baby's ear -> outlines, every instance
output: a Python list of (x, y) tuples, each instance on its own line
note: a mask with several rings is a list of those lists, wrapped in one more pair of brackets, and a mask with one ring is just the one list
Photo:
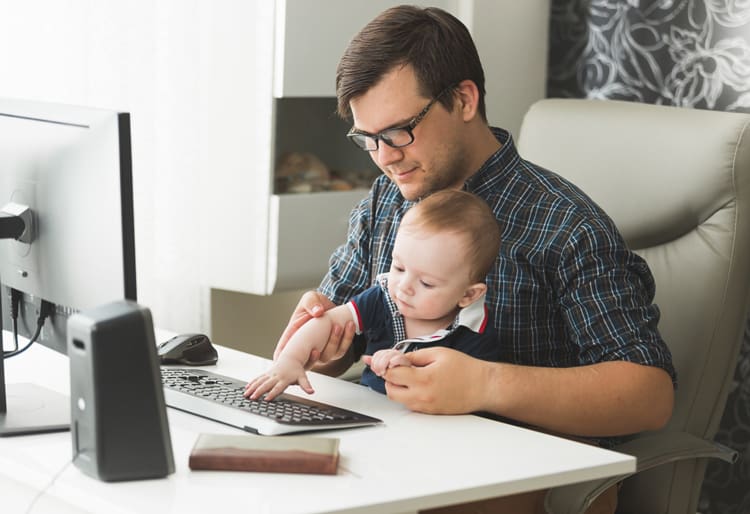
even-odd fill
[(473, 303), (480, 298), (486, 292), (487, 288), (486, 283), (474, 283), (467, 287), (464, 293), (464, 296), (459, 300), (458, 305), (461, 309)]

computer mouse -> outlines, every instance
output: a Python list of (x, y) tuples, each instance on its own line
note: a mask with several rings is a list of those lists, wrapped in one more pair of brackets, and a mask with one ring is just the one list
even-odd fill
[(214, 364), (218, 361), (218, 354), (207, 335), (195, 333), (178, 335), (160, 344), (157, 349), (161, 364), (182, 364), (192, 366), (198, 366)]

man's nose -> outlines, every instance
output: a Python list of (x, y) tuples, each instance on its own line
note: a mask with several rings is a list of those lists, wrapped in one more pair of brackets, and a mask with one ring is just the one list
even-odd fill
[(402, 149), (392, 147), (386, 144), (382, 141), (379, 141), (378, 149), (374, 152), (372, 152), (372, 155), (377, 164), (382, 168), (399, 161), (404, 158)]

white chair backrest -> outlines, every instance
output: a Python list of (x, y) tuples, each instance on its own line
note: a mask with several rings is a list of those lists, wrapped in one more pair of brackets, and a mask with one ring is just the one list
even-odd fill
[(688, 431), (698, 436), (712, 438), (718, 427), (733, 373), (747, 311), (750, 278), (750, 115), (660, 106), (619, 101), (548, 99), (535, 104), (525, 117), (519, 140), (520, 155), (573, 181), (610, 214), (630, 246), (647, 260), (656, 279), (656, 300), (662, 312), (659, 328), (672, 353), (679, 380), (674, 414), (668, 428)]

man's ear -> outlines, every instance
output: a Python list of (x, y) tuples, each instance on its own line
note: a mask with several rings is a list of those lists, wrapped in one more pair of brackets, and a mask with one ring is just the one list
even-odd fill
[(456, 86), (457, 98), (462, 115), (464, 121), (469, 121), (478, 115), (479, 93), (477, 85), (471, 80), (463, 80)]
[(470, 285), (465, 291), (463, 297), (459, 300), (458, 305), (460, 308), (464, 308), (478, 300), (486, 291), (487, 287), (485, 283), (476, 283)]

